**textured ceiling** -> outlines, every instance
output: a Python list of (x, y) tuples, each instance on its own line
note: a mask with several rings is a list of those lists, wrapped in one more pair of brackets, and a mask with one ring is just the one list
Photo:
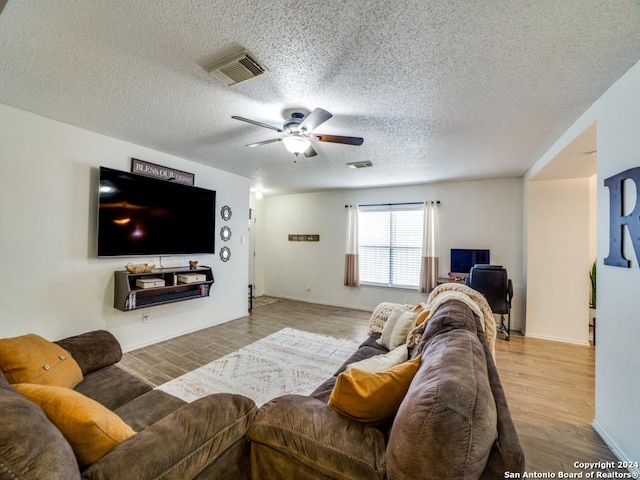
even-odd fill
[[(246, 176), (273, 193), (522, 175), (581, 114), (640, 57), (640, 4), (634, 0), (427, 0), (394, 2), (377, 0), (304, 2), (292, 0), (253, 1), (245, 0), (10, 0), (0, 16), (0, 102), (77, 126)], [(318, 156), (296, 162), (280, 142), (249, 149), (243, 145), (279, 136), (274, 131), (232, 120), (232, 114), (279, 126), (291, 109), (309, 111), (320, 106), (335, 115), (317, 130), (322, 133), (365, 137), (362, 147), (315, 143)], [(203, 67), (240, 46), (248, 49), (270, 69), (266, 74), (230, 87), (209, 75)], [(369, 160), (375, 167), (351, 171), (344, 163)]]

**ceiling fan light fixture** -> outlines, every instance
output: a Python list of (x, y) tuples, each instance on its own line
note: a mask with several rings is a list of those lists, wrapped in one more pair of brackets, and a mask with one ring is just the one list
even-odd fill
[(285, 136), (282, 140), (285, 145), (286, 149), (290, 152), (296, 155), (305, 152), (311, 143), (308, 139), (298, 136)]

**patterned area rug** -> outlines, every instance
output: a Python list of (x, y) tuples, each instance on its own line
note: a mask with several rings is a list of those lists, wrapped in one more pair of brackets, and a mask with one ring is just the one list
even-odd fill
[(191, 402), (208, 394), (225, 392), (241, 394), (253, 399), (259, 406), (274, 398), (286, 394), (295, 394), (308, 395), (335, 372), (340, 366), (357, 348), (359, 344), (350, 340), (336, 338), (302, 331), (290, 328), (285, 328), (279, 331), (197, 369), (157, 387), (157, 388), (187, 401)]

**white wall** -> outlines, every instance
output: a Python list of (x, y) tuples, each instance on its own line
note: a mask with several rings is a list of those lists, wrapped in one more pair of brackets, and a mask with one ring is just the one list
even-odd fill
[[(440, 258), (440, 276), (447, 276), (450, 248), (491, 248), (491, 263), (504, 265), (513, 281), (515, 293), (512, 314), (512, 326), (518, 330), (522, 324), (524, 286), (522, 271), (522, 179), (501, 179), (370, 189), (330, 191), (326, 192), (278, 196), (265, 198), (264, 217), (265, 233), (260, 242), (264, 242), (265, 294), (320, 303), (372, 310), (381, 301), (415, 303), (426, 300), (426, 295), (411, 290), (366, 286), (352, 288), (343, 286), (346, 227), (346, 204), (386, 203), (440, 200), (441, 239)], [(320, 234), (320, 242), (288, 242), (288, 233)]]
[[(596, 416), (593, 426), (621, 459), (636, 463), (640, 457), (640, 442), (637, 437), (640, 430), (640, 410), (637, 405), (640, 394), (640, 357), (637, 353), (640, 343), (640, 320), (638, 316), (638, 293), (640, 289), (640, 271), (639, 264), (626, 233), (625, 256), (632, 261), (631, 268), (604, 266), (603, 259), (609, 254), (609, 191), (604, 185), (604, 179), (630, 168), (640, 167), (640, 62), (635, 65), (578, 119), (527, 174), (527, 178), (531, 177), (580, 133), (596, 121), (598, 125), (597, 138), (598, 157), (597, 166), (597, 332), (596, 355)], [(632, 198), (626, 210), (632, 209), (634, 202)], [(635, 472), (640, 474), (640, 468), (632, 468)]]
[[(637, 405), (640, 394), (640, 356), (637, 352), (640, 346), (640, 322), (638, 296), (640, 289), (640, 272), (639, 265), (627, 236), (625, 256), (632, 261), (631, 268), (604, 266), (603, 259), (608, 255), (609, 239), (609, 191), (603, 183), (606, 178), (633, 167), (640, 167), (640, 67), (639, 62), (602, 97), (598, 110), (598, 280), (596, 379), (596, 426), (626, 459), (636, 461), (640, 458), (640, 410)], [(629, 211), (636, 202), (630, 201)]]
[(593, 260), (589, 210), (591, 191), (589, 178), (560, 180), (530, 181), (527, 187), (527, 277), (526, 335), (530, 336), (571, 342), (588, 345), (589, 295), (589, 285), (588, 274)]
[[(115, 334), (125, 350), (242, 316), (247, 312), (248, 257), (247, 220), (249, 197), (248, 179), (136, 145), (60, 123), (0, 104), (0, 310), (0, 338), (32, 332), (53, 340), (95, 329), (106, 329)], [(125, 263), (149, 260), (144, 258), (97, 259), (95, 254), (98, 166), (104, 166), (129, 171), (132, 157), (195, 173), (196, 185), (217, 191), (217, 211), (224, 204), (232, 207), (234, 214), (228, 223), (233, 233), (229, 245), (233, 255), (228, 263), (222, 263), (217, 255), (162, 257), (163, 266), (185, 265), (190, 258), (213, 268), (215, 280), (210, 297), (146, 309), (150, 314), (149, 322), (142, 324), (143, 311), (121, 312), (113, 308), (114, 270), (123, 270)], [(216, 249), (223, 242), (216, 236)], [(217, 228), (223, 223), (218, 215)], [(154, 256), (156, 265), (161, 260)]]

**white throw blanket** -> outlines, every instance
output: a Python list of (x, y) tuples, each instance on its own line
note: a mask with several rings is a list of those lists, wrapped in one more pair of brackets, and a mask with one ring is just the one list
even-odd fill
[(484, 296), (477, 291), (463, 284), (451, 283), (446, 283), (438, 286), (432, 291), (425, 304), (422, 304), (423, 309), (429, 311), (426, 320), (419, 325), (413, 328), (409, 333), (407, 338), (409, 348), (418, 344), (425, 330), (427, 324), (437, 310), (448, 301), (453, 299), (461, 301), (471, 308), (480, 319), (490, 351), (495, 358), (496, 323), (492, 312)]

